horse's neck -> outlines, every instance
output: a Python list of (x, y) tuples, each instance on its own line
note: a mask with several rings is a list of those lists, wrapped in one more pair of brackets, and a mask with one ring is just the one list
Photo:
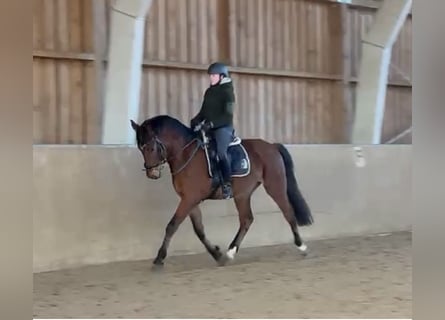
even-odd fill
[(168, 151), (168, 156), (171, 160), (169, 161), (169, 165), (175, 167), (173, 166), (181, 165), (181, 163), (185, 161), (193, 150), (193, 146), (191, 146), (193, 138), (188, 139), (181, 137), (174, 137), (169, 144)]

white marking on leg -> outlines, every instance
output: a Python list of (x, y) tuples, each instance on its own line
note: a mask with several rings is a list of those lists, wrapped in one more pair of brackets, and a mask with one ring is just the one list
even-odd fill
[(303, 252), (306, 252), (307, 248), (307, 245), (303, 243), (301, 246), (298, 246), (298, 249)]
[(230, 259), (232, 260), (234, 259), (237, 248), (236, 246), (234, 247), (231, 249), (230, 249), (226, 252), (226, 256)]

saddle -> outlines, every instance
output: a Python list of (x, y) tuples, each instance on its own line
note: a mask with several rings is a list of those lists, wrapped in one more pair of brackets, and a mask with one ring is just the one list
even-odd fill
[[(250, 174), (250, 168), (251, 168), (249, 156), (242, 143), (242, 139), (233, 132), (232, 137), (232, 141), (229, 145), (227, 152), (228, 157), (231, 168), (231, 177), (244, 177)], [(212, 178), (212, 184), (214, 187), (219, 186), (222, 181), (222, 176), (218, 164), (216, 144), (215, 140), (209, 133), (208, 128), (202, 127), (200, 129), (200, 139), (205, 153), (208, 172), (209, 177)]]

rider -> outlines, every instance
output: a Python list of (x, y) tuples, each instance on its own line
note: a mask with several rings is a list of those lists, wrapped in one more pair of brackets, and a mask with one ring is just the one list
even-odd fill
[(210, 85), (205, 92), (203, 101), (200, 112), (191, 120), (191, 128), (195, 128), (200, 123), (204, 120), (212, 124), (211, 131), (216, 141), (219, 164), (222, 172), (223, 180), (222, 190), (224, 199), (229, 199), (232, 195), (232, 189), (230, 180), (231, 176), (231, 166), (228, 160), (227, 151), (229, 145), (232, 140), (234, 130), (233, 125), (233, 108), (235, 101), (234, 88), (226, 65), (219, 62), (215, 62), (210, 65), (207, 70), (210, 80)]

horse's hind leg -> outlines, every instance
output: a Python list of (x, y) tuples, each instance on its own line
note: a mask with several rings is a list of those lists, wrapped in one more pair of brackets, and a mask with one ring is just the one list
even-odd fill
[(272, 198), (278, 206), (282, 212), (285, 218), (289, 224), (294, 237), (294, 242), (300, 251), (305, 255), (307, 254), (307, 245), (303, 241), (298, 231), (297, 222), (293, 209), (291, 205), (287, 196), (286, 184), (277, 176), (269, 179), (263, 183), (266, 191)]
[[(249, 228), (254, 220), (251, 207), (251, 195), (245, 197), (239, 198), (235, 198), (235, 204), (239, 214), (239, 229), (233, 240), (230, 245), (228, 250), (226, 254), (226, 257), (231, 260), (234, 259), (236, 253), (239, 249), (241, 244)], [(227, 261), (227, 259), (224, 261), (220, 261), (223, 263)]]
[(192, 211), (191, 210), (190, 217), (195, 233), (208, 252), (209, 252), (216, 261), (219, 261), (222, 256), (222, 253), (220, 252), (220, 248), (217, 246), (212, 245), (205, 235), (204, 228), (202, 221), (202, 214), (200, 209), (197, 205)]

